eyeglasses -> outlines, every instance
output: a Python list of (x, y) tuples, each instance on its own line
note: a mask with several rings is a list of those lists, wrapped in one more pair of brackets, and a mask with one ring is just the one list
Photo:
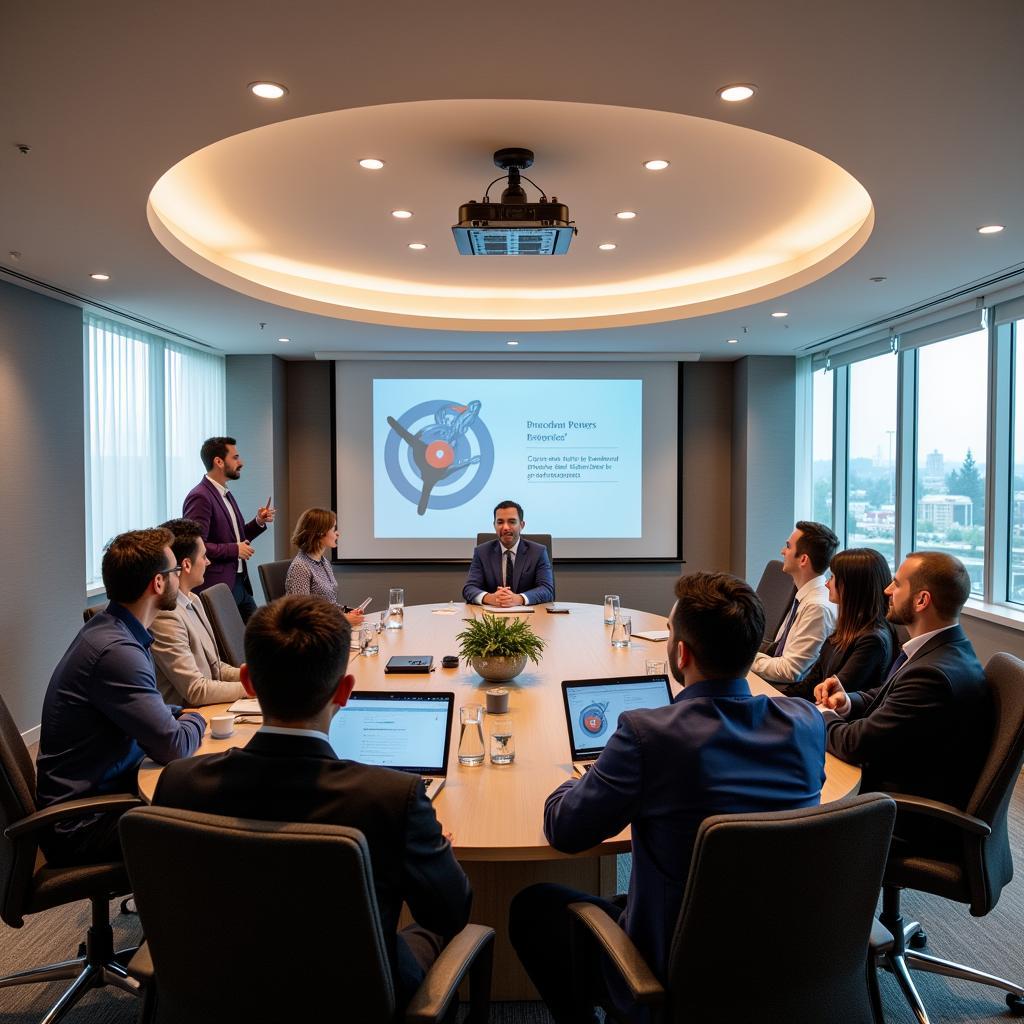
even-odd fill
[(183, 567), (180, 563), (171, 568), (157, 572), (156, 575), (169, 577), (172, 574), (176, 574), (180, 577)]

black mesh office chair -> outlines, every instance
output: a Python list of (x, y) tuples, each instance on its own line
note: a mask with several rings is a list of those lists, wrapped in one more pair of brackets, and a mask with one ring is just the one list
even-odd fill
[(920, 1023), (927, 1024), (928, 1016), (910, 976), (910, 968), (989, 985), (1007, 992), (1006, 1003), (1016, 1015), (1024, 1015), (1024, 989), (1018, 984), (919, 951), (928, 941), (918, 922), (903, 923), (900, 908), (900, 890), (907, 887), (969, 905), (971, 916), (985, 916), (996, 904), (1003, 888), (1012, 879), (1013, 867), (1007, 832), (1007, 812), (1015, 783), (1024, 762), (1024, 662), (1006, 653), (995, 654), (985, 667), (994, 709), (994, 731), (989, 754), (965, 810), (921, 797), (890, 794), (896, 802), (900, 823), (923, 820), (948, 826), (949, 842), (943, 842), (941, 850), (919, 843), (895, 840), (885, 872), (881, 921), (893, 939), (874, 942), (880, 965), (893, 972)]
[(201, 592), (200, 596), (210, 621), (221, 657), (226, 663), (236, 666), (243, 664), (245, 660), (244, 649), (245, 624), (235, 602), (231, 588), (222, 583), (216, 584)]
[(286, 595), (285, 584), (287, 574), (291, 561), (287, 559), (263, 563), (258, 566), (259, 575), (266, 603), (268, 603)]
[(47, 966), (28, 969), (0, 979), (0, 988), (58, 980), (74, 981), (43, 1019), (42, 1024), (53, 1024), (63, 1018), (89, 990), (109, 984), (137, 994), (139, 986), (124, 968), (134, 949), (115, 952), (109, 917), (109, 899), (131, 891), (123, 863), (118, 862), (66, 867), (49, 866), (38, 847), (38, 833), (50, 825), (99, 811), (119, 812), (141, 804), (137, 797), (129, 794), (77, 799), (37, 811), (35, 803), (36, 777), (31, 757), (4, 702), (0, 698), (0, 918), (13, 928), (21, 928), (25, 916), (88, 898), (92, 905), (92, 922), (85, 939), (85, 954)]
[[(753, 1019), (800, 1024), (842, 1021), (846, 1024), (880, 1024), (882, 1018), (874, 967), (869, 954), (869, 937), (895, 814), (895, 803), (884, 794), (870, 794), (809, 809), (761, 814), (720, 815), (707, 818), (700, 827), (667, 967), (666, 986), (660, 983), (624, 931), (599, 908), (582, 902), (570, 906), (580, 923), (576, 953), (594, 962), (589, 943), (597, 942), (635, 1001), (648, 1007), (658, 1024), (748, 1024)], [(594, 975), (589, 990), (600, 990), (604, 982)], [(751, 870), (756, 864), (771, 866), (767, 873)]]
[[(394, 1021), (395, 994), (374, 891), (369, 855), (362, 832), (340, 826), (252, 821), (151, 806), (127, 813), (121, 823), (122, 842), (146, 941), (130, 968), (146, 984), (145, 1021), (199, 1024), (264, 1021), (344, 1020), (370, 1024)], [(470, 984), (470, 1022), (485, 1024), (488, 1015), (493, 929), (470, 924), (443, 950), (407, 1009), (404, 1020), (439, 1024), (452, 1008), (458, 986), (468, 973)], [(222, 903), (227, 910), (210, 928), (197, 915), (182, 913), (182, 888), (168, 881), (177, 877), (188, 890), (188, 901), (210, 916)], [(215, 965), (216, 983), (202, 965)]]
[(796, 588), (791, 578), (782, 571), (783, 562), (779, 560), (769, 560), (755, 589), (765, 611), (765, 629), (764, 638), (765, 642), (774, 642), (778, 629), (789, 612), (796, 594)]
[[(524, 534), (521, 535), (523, 539), (545, 546), (548, 553), (549, 559), (553, 558), (552, 549), (552, 534)], [(492, 531), (478, 533), (476, 542), (477, 546), (497, 539), (496, 534)]]

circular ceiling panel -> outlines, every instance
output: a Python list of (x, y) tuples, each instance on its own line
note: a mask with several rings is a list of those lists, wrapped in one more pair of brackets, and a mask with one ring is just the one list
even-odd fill
[[(799, 145), (735, 125), (660, 111), (554, 101), (434, 100), (335, 111), (276, 123), (219, 141), (183, 159), (161, 177), (148, 198), (148, 222), (163, 245), (186, 265), (218, 283), (280, 306), (357, 321), (435, 329), (517, 331), (607, 327), (667, 321), (712, 313), (770, 299), (818, 279), (848, 260), (866, 242), (874, 223), (868, 192), (839, 165)], [(528, 176), (567, 206), (580, 231), (565, 256), (460, 256), (451, 233), (461, 203), (478, 199), (496, 174), (491, 153), (506, 146), (528, 147), (537, 154)], [(366, 170), (357, 162), (369, 153), (385, 161), (382, 169)], [(653, 154), (671, 164), (655, 174), (642, 166)], [(615, 216), (624, 209), (637, 213), (630, 221)], [(408, 219), (391, 216), (398, 209), (413, 212)]]

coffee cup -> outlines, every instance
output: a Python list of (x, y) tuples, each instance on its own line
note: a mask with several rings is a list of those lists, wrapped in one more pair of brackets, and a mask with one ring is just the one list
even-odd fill
[(211, 717), (210, 722), (212, 736), (219, 739), (228, 738), (234, 733), (235, 717), (233, 714), (219, 714)]
[(508, 713), (509, 692), (506, 688), (496, 687), (487, 690), (485, 694), (486, 700), (486, 709), (489, 714), (496, 714), (503, 715)]

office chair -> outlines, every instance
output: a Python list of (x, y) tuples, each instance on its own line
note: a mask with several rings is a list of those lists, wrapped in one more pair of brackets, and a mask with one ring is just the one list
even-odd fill
[(950, 842), (940, 850), (929, 849), (926, 841), (895, 839), (886, 867), (880, 920), (892, 937), (890, 942), (873, 942), (879, 965), (893, 972), (920, 1024), (928, 1024), (928, 1015), (912, 981), (910, 968), (988, 985), (1005, 991), (1007, 1005), (1016, 1016), (1024, 1015), (1024, 988), (1017, 984), (919, 951), (928, 940), (918, 921), (905, 924), (900, 911), (900, 889), (910, 888), (969, 905), (971, 916), (983, 917), (996, 905), (1002, 889), (1012, 879), (1013, 867), (1007, 832), (1007, 810), (1024, 758), (1024, 662), (1003, 652), (990, 659), (985, 669), (993, 704), (994, 731), (990, 750), (965, 810), (925, 798), (893, 793), (900, 824), (923, 820), (948, 826)]
[(258, 571), (265, 600), (268, 603), (286, 595), (285, 584), (287, 574), (291, 561), (287, 559), (263, 563), (258, 566)]
[(215, 638), (222, 660), (228, 664), (238, 666), (245, 662), (244, 647), (245, 624), (238, 609), (231, 588), (221, 582), (201, 591), (200, 596), (213, 630)]
[(88, 606), (83, 609), (83, 622), (88, 623), (93, 616), (106, 609), (107, 605), (105, 604)]
[[(548, 553), (549, 559), (553, 559), (552, 548), (552, 535), (544, 533), (538, 534), (527, 534), (523, 533), (521, 537), (534, 543), (540, 544), (546, 547)], [(497, 539), (496, 534), (492, 531), (478, 533), (476, 543), (477, 546)]]
[(95, 812), (119, 812), (141, 804), (138, 798), (130, 794), (81, 798), (37, 810), (35, 803), (36, 777), (31, 757), (4, 702), (0, 698), (0, 918), (13, 928), (23, 927), (24, 916), (89, 898), (92, 906), (92, 922), (85, 939), (84, 954), (62, 962), (25, 970), (0, 979), (0, 988), (72, 978), (73, 982), (43, 1019), (42, 1024), (53, 1024), (63, 1018), (89, 989), (111, 985), (138, 995), (139, 982), (129, 976), (125, 966), (135, 949), (114, 952), (109, 913), (110, 898), (131, 892), (123, 862), (115, 862), (63, 867), (49, 866), (38, 847), (39, 831), (51, 825)]
[[(369, 853), (362, 832), (346, 827), (304, 823), (285, 824), (217, 816), (161, 807), (145, 807), (122, 818), (121, 837), (146, 941), (131, 965), (132, 972), (145, 982), (144, 1021), (198, 1024), (337, 1019), (370, 1024), (394, 1021), (396, 997), (375, 895)], [(489, 1010), (493, 929), (469, 924), (442, 952), (407, 1008), (404, 1020), (424, 1024), (445, 1020), (464, 975), (470, 978), (470, 1022), (485, 1024)], [(182, 913), (182, 889), (167, 880), (180, 878), (197, 913)], [(215, 965), (216, 984), (202, 965)], [(203, 920), (215, 914), (215, 928)]]
[[(885, 794), (870, 794), (812, 808), (759, 814), (714, 815), (699, 827), (684, 896), (671, 945), (664, 985), (658, 980), (626, 933), (598, 907), (583, 902), (569, 906), (578, 921), (573, 952), (578, 964), (599, 962), (594, 944), (606, 954), (606, 968), (637, 1003), (647, 1006), (657, 1024), (748, 1024), (751, 1019), (807, 1024), (841, 1020), (846, 1024), (881, 1024), (881, 1007), (874, 967), (869, 955), (869, 939), (896, 807)], [(597, 970), (586, 983), (588, 996), (596, 991), (607, 1008), (610, 1000)], [(771, 865), (767, 873), (752, 869), (757, 865)]]
[(776, 635), (784, 619), (789, 613), (796, 594), (796, 588), (791, 578), (782, 571), (782, 560), (769, 560), (755, 589), (764, 608), (765, 614), (765, 628), (764, 639), (766, 643), (774, 643)]

